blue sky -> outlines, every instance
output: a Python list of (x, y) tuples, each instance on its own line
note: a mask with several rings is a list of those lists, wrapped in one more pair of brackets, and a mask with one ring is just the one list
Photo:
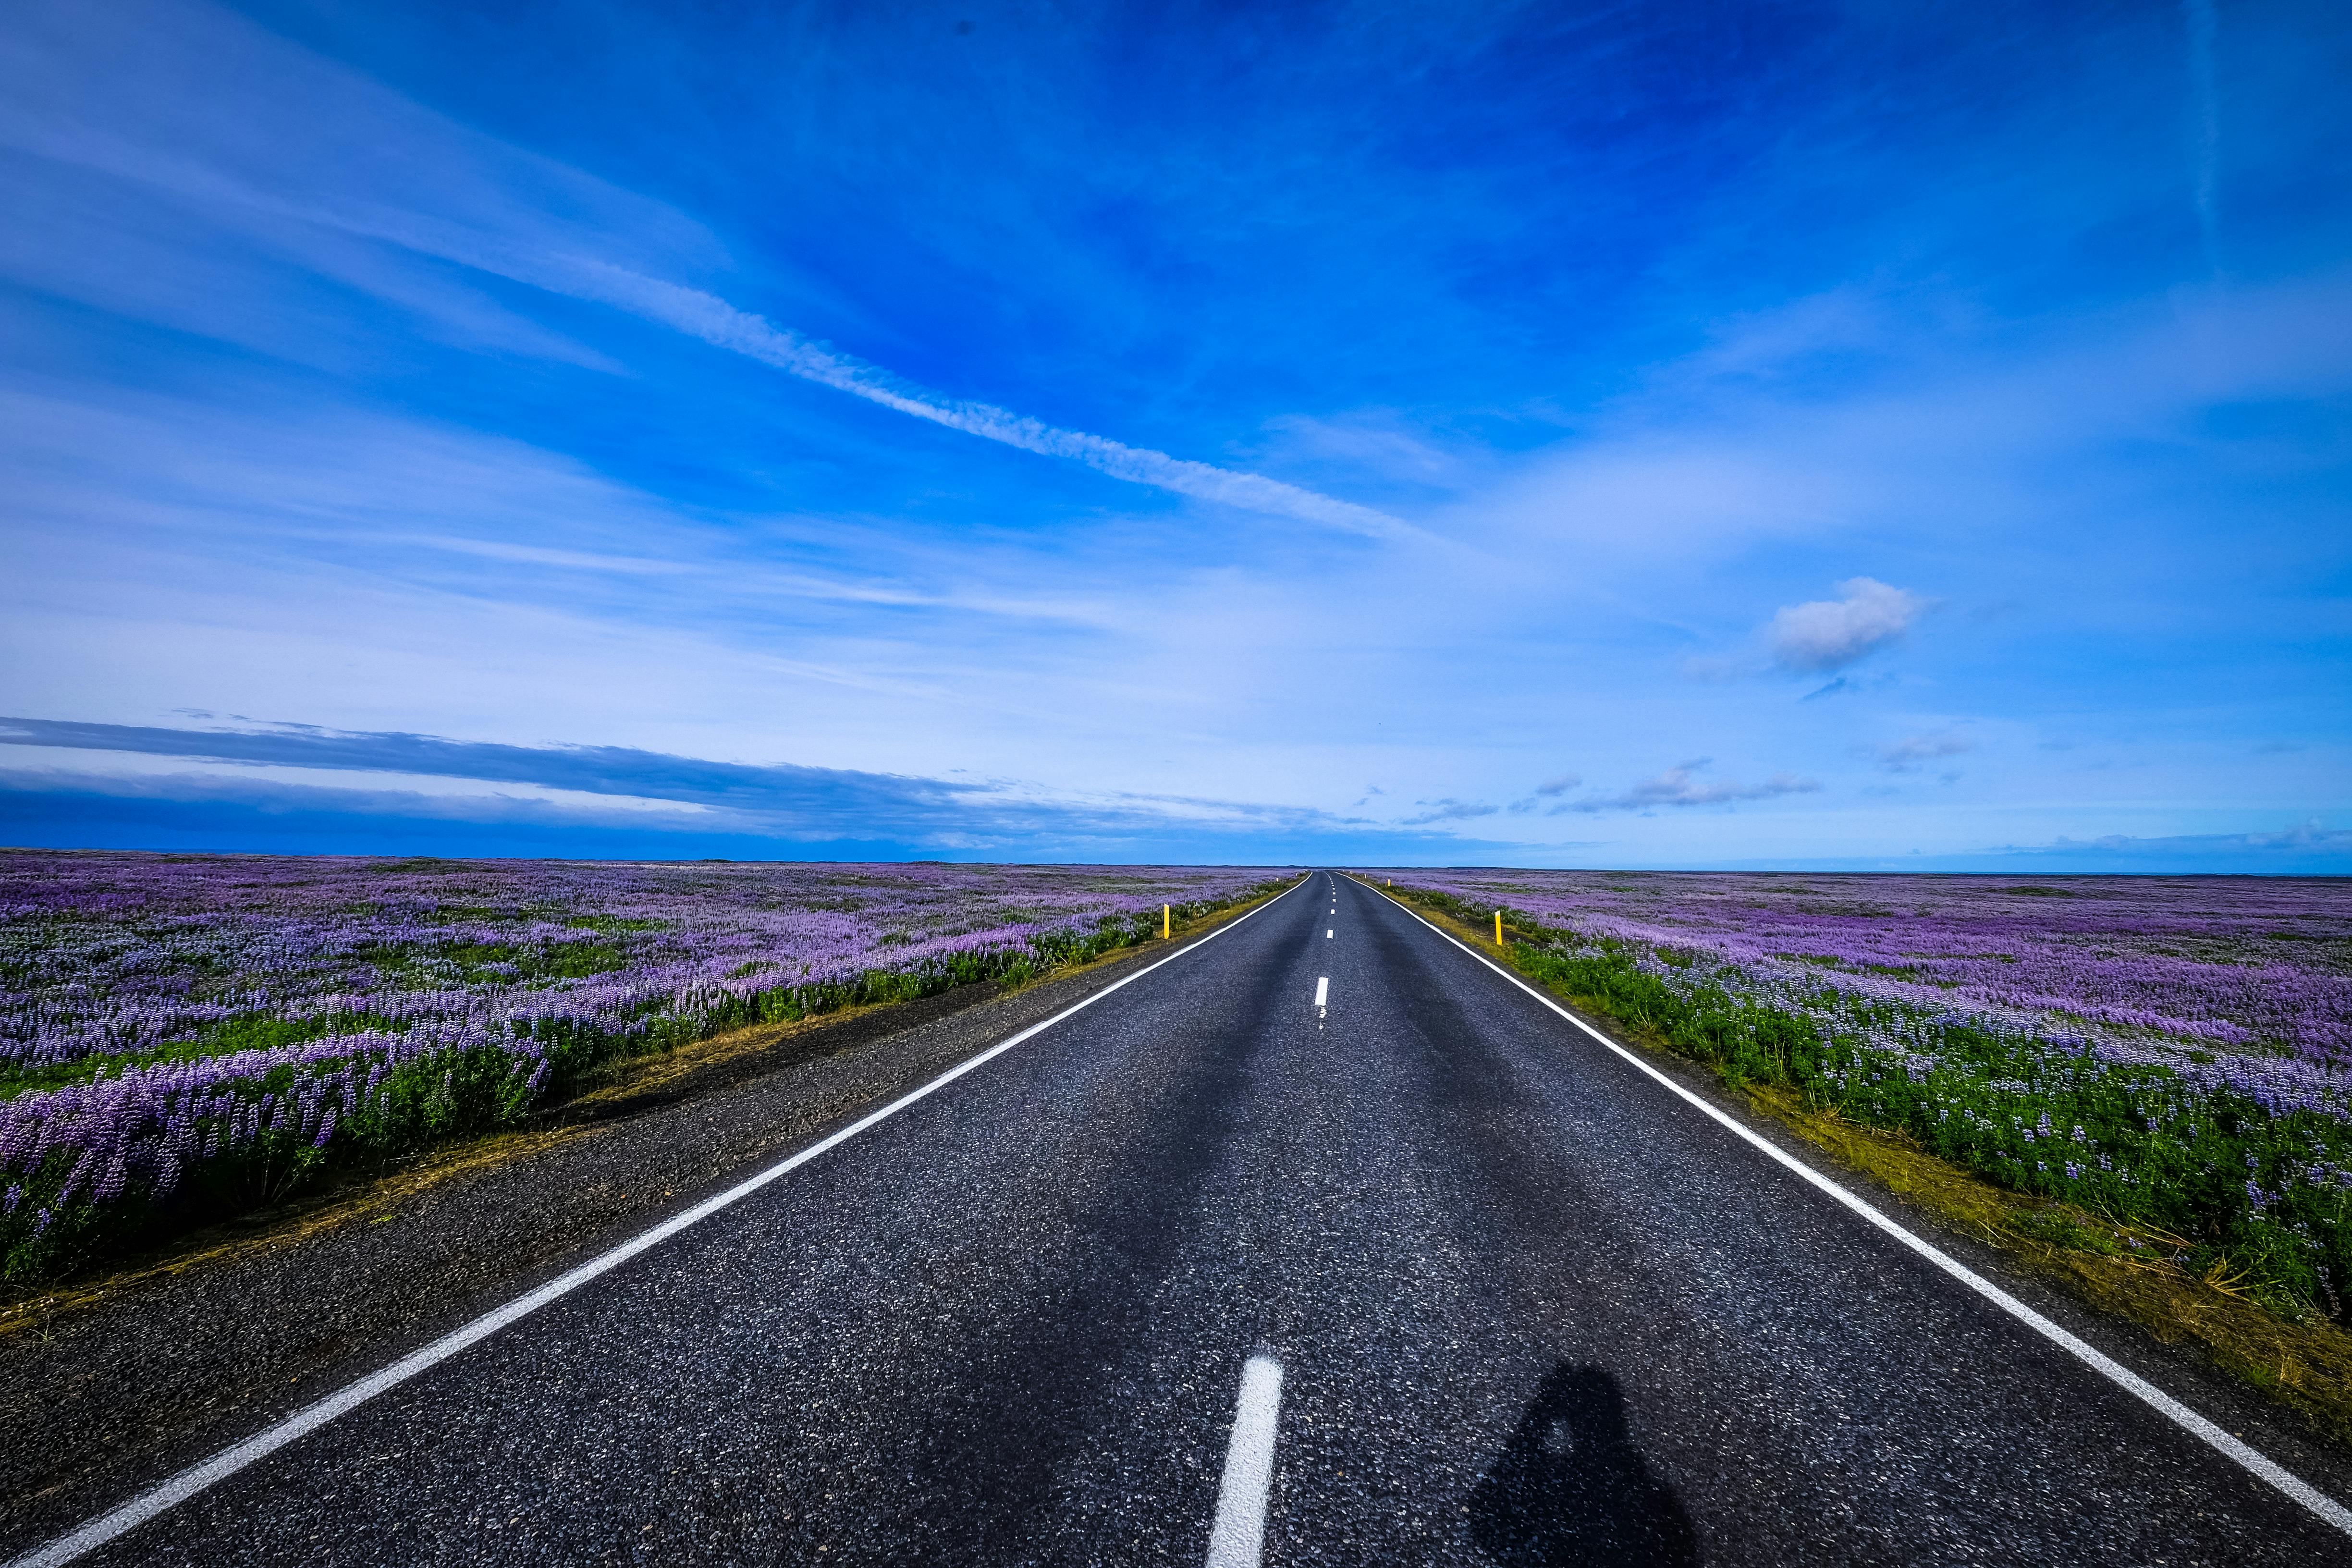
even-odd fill
[(2324, 5), (1094, 7), (18, 2), (0, 37), (0, 843), (305, 851), (2352, 871), (2352, 12)]

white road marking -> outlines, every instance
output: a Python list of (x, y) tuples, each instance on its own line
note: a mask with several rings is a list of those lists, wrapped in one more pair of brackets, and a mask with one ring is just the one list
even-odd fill
[(1330, 939), (1335, 935), (1334, 931), (1330, 929), (1327, 929), (1327, 939)]
[(1279, 1362), (1263, 1354), (1251, 1357), (1244, 1367), (1206, 1560), (1207, 1568), (1258, 1568), (1261, 1560), (1266, 1509), (1273, 1475), (1283, 1370)]
[(1540, 990), (1473, 950), (1413, 910), (1398, 904), (1433, 931), (1522, 990), (1662, 1086), (2046, 1339), (2340, 1531), (2352, 1535), (2352, 1511), (2274, 1461), (1913, 1233), (1862, 1198), (1731, 1117), (1585, 1022)]
[(1328, 977), (1318, 977), (1315, 996), (1315, 1005), (1320, 1008), (1328, 1004)]
[(417, 1350), (392, 1364), (306, 1406), (272, 1427), (217, 1453), (69, 1533), (13, 1559), (6, 1568), (58, 1568), (107, 1543), (395, 1386), (399, 1385), (740, 1201), (1155, 970), (1185, 956), (1287, 896), (1288, 889), (1268, 902), (956, 1066), (913, 1091), (733, 1186)]

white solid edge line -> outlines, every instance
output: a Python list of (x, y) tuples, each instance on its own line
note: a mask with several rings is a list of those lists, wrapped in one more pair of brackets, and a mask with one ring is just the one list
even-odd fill
[(1280, 1362), (1259, 1353), (1249, 1358), (1244, 1371), (1205, 1561), (1207, 1568), (1260, 1568), (1267, 1504), (1273, 1475), (1280, 1400), (1284, 1373)]
[(1295, 885), (1255, 909), (955, 1066), (937, 1078), (737, 1184), (691, 1207), (386, 1366), (311, 1404), (276, 1425), (200, 1462), (69, 1533), (12, 1559), (5, 1568), (58, 1568), (117, 1538), (268, 1456), (721, 1211), (1086, 1008), (1235, 928), (1297, 889)]
[(1465, 944), (1392, 897), (1388, 900), (1450, 943), (1505, 978), (1678, 1097), (2137, 1397), (2221, 1453), (2344, 1532), (2352, 1535), (2352, 1511), (2274, 1461), (1913, 1233), (1878, 1209), (1703, 1099), (1579, 1017), (1547, 994)]

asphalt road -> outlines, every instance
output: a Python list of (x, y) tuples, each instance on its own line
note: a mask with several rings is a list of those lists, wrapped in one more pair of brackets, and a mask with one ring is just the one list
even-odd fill
[(1321, 874), (1253, 916), (705, 1220), (98, 1549), (88, 1563), (1183, 1563), (1241, 1562), (1258, 1542), (1267, 1563), (2300, 1563), (2352, 1561), (2352, 1542), (1748, 1146), (1373, 892)]

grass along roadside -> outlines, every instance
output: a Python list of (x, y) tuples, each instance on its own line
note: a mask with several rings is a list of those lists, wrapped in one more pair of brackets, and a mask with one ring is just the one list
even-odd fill
[(1449, 908), (1461, 900), (1371, 882), (1370, 886), (1575, 1006), (1612, 1025), (1618, 1037), (1649, 1049), (1702, 1062), (1744, 1096), (1755, 1113), (1776, 1121), (1839, 1162), (1960, 1232), (2004, 1253), (2097, 1309), (2132, 1322), (2163, 1343), (2193, 1347), (2217, 1366), (2268, 1393), (2339, 1443), (2352, 1445), (2352, 1333), (2318, 1313), (2260, 1289), (2232, 1258), (2148, 1223), (2003, 1186), (1932, 1152), (1905, 1131), (1859, 1122), (1795, 1083), (1765, 1081), (1749, 1069), (1681, 1048), (1664, 1027), (1619, 1016), (1600, 997), (1562, 984), (1560, 965), (1543, 963), (1545, 927), (1533, 931), (1507, 920), (1505, 943), (1495, 942), (1490, 912)]
[[(0, 1339), (24, 1334), (45, 1335), (53, 1321), (160, 1279), (274, 1253), (343, 1226), (389, 1222), (408, 1203), (441, 1184), (532, 1158), (595, 1131), (596, 1124), (866, 1043), (874, 1034), (856, 1026), (911, 1013), (922, 996), (843, 1003), (828, 1011), (786, 1021), (747, 1025), (646, 1054), (615, 1058), (583, 1074), (569, 1096), (536, 1107), (521, 1125), (451, 1137), (382, 1163), (351, 1162), (323, 1169), (316, 1184), (278, 1201), (213, 1217), (205, 1226), (156, 1237), (148, 1248), (98, 1255), (82, 1269), (41, 1279), (13, 1281), (0, 1299)], [(1139, 949), (1163, 945), (1156, 931), (1132, 942), (1003, 980), (974, 982), (972, 1002), (1011, 995), (1050, 981), (1062, 983), (1133, 958)], [(1297, 885), (1297, 879), (1175, 922), (1165, 944), (1172, 948), (1232, 921)]]
[(355, 1177), (257, 1214), (237, 1216), (176, 1237), (166, 1247), (104, 1270), (20, 1289), (0, 1303), (0, 1339), (27, 1334), (45, 1338), (55, 1319), (106, 1301), (131, 1288), (170, 1277), (276, 1252), (332, 1229), (354, 1224), (389, 1222), (405, 1204), (446, 1182), (531, 1157), (590, 1131), (583, 1124), (520, 1131), (499, 1131), (416, 1154), (388, 1173)]

